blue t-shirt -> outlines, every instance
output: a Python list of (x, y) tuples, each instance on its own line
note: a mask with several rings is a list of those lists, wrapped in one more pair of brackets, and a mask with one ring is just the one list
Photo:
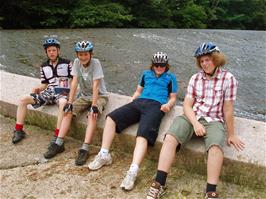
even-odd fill
[(178, 89), (178, 86), (177, 81), (175, 75), (171, 72), (169, 71), (162, 74), (161, 76), (157, 77), (154, 71), (150, 70), (145, 70), (142, 75), (142, 76), (139, 81), (139, 85), (143, 87), (144, 88), (139, 98), (150, 99), (157, 101), (163, 104), (167, 103), (168, 99), (170, 93), (176, 93)]

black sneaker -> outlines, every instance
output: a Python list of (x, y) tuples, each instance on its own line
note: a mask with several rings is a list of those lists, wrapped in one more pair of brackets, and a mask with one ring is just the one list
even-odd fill
[(48, 150), (50, 148), (52, 144), (56, 142), (57, 137), (55, 136), (53, 136), (48, 145), (47, 148)]
[(19, 142), (24, 138), (25, 138), (26, 134), (25, 132), (21, 130), (22, 131), (14, 130), (13, 134), (14, 132), (14, 134), (12, 138), (12, 143), (15, 144)]
[(81, 166), (85, 164), (89, 156), (89, 151), (82, 149), (80, 149), (78, 153), (78, 157), (76, 159), (75, 163), (77, 166)]
[(64, 144), (60, 146), (55, 143), (52, 143), (50, 147), (49, 146), (48, 150), (44, 155), (45, 158), (48, 159), (52, 158), (58, 154), (59, 153), (61, 153), (65, 150), (64, 145)]

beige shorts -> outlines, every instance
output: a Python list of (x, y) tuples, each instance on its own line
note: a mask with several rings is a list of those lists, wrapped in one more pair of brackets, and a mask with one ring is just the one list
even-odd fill
[[(77, 116), (79, 115), (90, 107), (92, 103), (92, 99), (90, 98), (85, 98), (81, 96), (73, 102), (73, 110), (72, 114)], [(105, 104), (106, 106), (108, 99), (109, 98), (100, 96), (99, 97), (97, 101), (97, 106), (101, 115), (102, 111), (103, 112)]]

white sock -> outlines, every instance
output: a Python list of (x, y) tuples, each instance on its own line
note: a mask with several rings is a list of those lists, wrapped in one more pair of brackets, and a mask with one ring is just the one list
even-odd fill
[(109, 151), (108, 149), (101, 148), (100, 152), (99, 152), (103, 157), (104, 155), (104, 157), (108, 155)]
[(129, 169), (130, 172), (137, 173), (139, 169), (139, 166), (137, 164), (133, 163), (132, 163)]

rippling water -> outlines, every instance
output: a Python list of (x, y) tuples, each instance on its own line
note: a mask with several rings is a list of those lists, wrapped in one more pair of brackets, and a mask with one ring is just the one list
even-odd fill
[(185, 88), (190, 78), (197, 70), (194, 62), (193, 53), (196, 47), (201, 43), (205, 41), (211, 41), (218, 45), (223, 52), (227, 55), (228, 61), (226, 68), (233, 73), (239, 82), (238, 97), (236, 103), (236, 116), (245, 117), (259, 120), (266, 121), (266, 68), (265, 64), (266, 58), (266, 31), (260, 31), (217, 30), (193, 30), (171, 29), (49, 29), (45, 30), (1, 30), (0, 67), (0, 69), (14, 73), (30, 76), (39, 77), (39, 64), (46, 59), (41, 43), (46, 35), (57, 35), (62, 44), (61, 52), (62, 56), (71, 59), (75, 59), (75, 54), (73, 50), (73, 44), (77, 41), (89, 38), (95, 43), (95, 47), (94, 56), (100, 59), (103, 66), (108, 90), (112, 92), (128, 95), (132, 95), (136, 87), (138, 79), (141, 73), (150, 63), (150, 59), (152, 54), (157, 51), (165, 51), (169, 56), (173, 71), (176, 75), (180, 85), (179, 100), (178, 104), (182, 104), (182, 101), (185, 94)]

